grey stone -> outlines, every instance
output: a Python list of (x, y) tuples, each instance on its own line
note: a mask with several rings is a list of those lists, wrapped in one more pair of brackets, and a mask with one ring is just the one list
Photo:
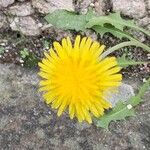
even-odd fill
[(104, 15), (104, 11), (103, 10), (105, 6), (104, 0), (97, 0), (99, 1), (95, 2), (95, 9), (96, 13), (100, 16)]
[(92, 1), (93, 0), (82, 0), (81, 4), (80, 5), (80, 10), (82, 14), (86, 14), (90, 5)]
[(26, 1), (28, 0), (19, 0), (17, 1), (22, 2)]
[(45, 134), (43, 129), (41, 129), (37, 128), (36, 130), (36, 134), (39, 139), (44, 139), (45, 138)]
[(90, 127), (90, 125), (88, 123), (84, 122), (82, 123), (76, 123), (75, 126), (77, 130), (81, 131)]
[(48, 116), (40, 117), (38, 120), (41, 125), (48, 124), (52, 118), (53, 117), (46, 115)]
[(140, 26), (144, 27), (150, 25), (150, 17), (148, 15), (143, 18), (138, 20), (137, 19), (137, 24)]
[(133, 88), (131, 88), (133, 87), (127, 84), (122, 83), (122, 84), (118, 89), (116, 92), (117, 93), (109, 94), (111, 93), (107, 93), (108, 96), (105, 98), (113, 105), (111, 106), (115, 106), (116, 103), (121, 100), (123, 101), (127, 101), (130, 97), (135, 95), (134, 92)]
[(64, 146), (67, 146), (65, 147), (69, 150), (71, 147), (71, 150), (81, 150), (79, 144), (76, 140), (75, 138), (70, 138), (66, 140), (65, 139)]
[(19, 31), (26, 35), (34, 36), (39, 35), (41, 30), (40, 29), (40, 24), (35, 20), (31, 17), (29, 16), (25, 17), (15, 17), (13, 21), (12, 21), (10, 25), (11, 29), (15, 31)]
[[(87, 30), (85, 33), (87, 37), (91, 37), (93, 41), (99, 40), (98, 39), (98, 35), (94, 32), (91, 30)], [(84, 34), (84, 33), (83, 32), (83, 34)]]
[(148, 0), (148, 8), (150, 11), (150, 1)]
[(145, 1), (143, 0), (112, 0), (113, 8), (114, 11), (119, 11), (123, 14), (134, 18), (141, 18), (145, 16), (147, 12), (146, 13), (146, 8)]
[(0, 130), (4, 129), (5, 127), (9, 122), (9, 117), (8, 116), (4, 116), (0, 118)]
[(89, 0), (82, 0), (79, 6), (80, 6), (80, 11), (82, 14), (86, 14), (89, 8), (90, 7), (95, 9), (96, 14), (100, 16), (103, 15), (104, 15), (104, 11), (103, 10), (105, 6), (104, 0), (100, 0), (93, 2), (95, 1)]
[(141, 42), (144, 42), (146, 40), (145, 35), (145, 34), (139, 31), (134, 30), (130, 30), (130, 34), (131, 34), (137, 39)]
[(32, 0), (32, 4), (34, 8), (37, 8), (39, 12), (45, 14), (55, 11), (57, 9), (64, 9), (72, 11), (74, 10), (73, 3), (73, 1), (71, 0), (64, 0), (66, 1), (62, 0), (56, 0), (58, 1), (54, 0), (46, 0), (48, 1), (42, 0)]
[(15, 0), (0, 0), (0, 9), (3, 7), (7, 7), (12, 4), (13, 4)]
[(31, 3), (27, 2), (28, 3), (17, 4), (13, 6), (9, 7), (8, 12), (10, 14), (17, 16), (26, 16), (30, 15), (34, 13), (34, 9), (32, 8)]

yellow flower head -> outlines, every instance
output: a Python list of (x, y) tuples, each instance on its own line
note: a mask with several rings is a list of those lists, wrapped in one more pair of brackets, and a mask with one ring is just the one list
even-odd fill
[(122, 75), (118, 73), (120, 71), (120, 67), (117, 64), (116, 57), (109, 57), (102, 59), (101, 55), (105, 47), (104, 45), (101, 45), (97, 42), (92, 42), (92, 39), (86, 37), (82, 38), (78, 35), (73, 46), (69, 37), (62, 39), (62, 43), (55, 42), (53, 43), (54, 49), (52, 47), (48, 53), (45, 53), (45, 57), (39, 65), (40, 69), (39, 75), (43, 78), (40, 82), (40, 91), (46, 91), (43, 95), (46, 103), (51, 105), (52, 108), (58, 109), (58, 117), (67, 109), (69, 110), (69, 114), (71, 119), (77, 117), (79, 122), (85, 120), (91, 123), (92, 121), (90, 113), (92, 113), (95, 117), (99, 117), (104, 114), (104, 110), (110, 108), (111, 104), (106, 101), (104, 93), (109, 90), (120, 85), (122, 79)]

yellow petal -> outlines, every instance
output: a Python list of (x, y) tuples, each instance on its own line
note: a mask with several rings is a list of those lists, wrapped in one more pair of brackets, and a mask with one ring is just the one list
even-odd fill
[(82, 39), (80, 45), (80, 50), (83, 50), (83, 48), (86, 42), (87, 38), (85, 37), (83, 38)]
[(78, 35), (75, 40), (74, 47), (75, 50), (78, 50), (79, 49), (80, 39), (81, 39), (80, 35)]
[(57, 115), (60, 116), (61, 116), (61, 115), (67, 106), (67, 99), (64, 99), (64, 100), (58, 110)]
[(90, 50), (91, 45), (92, 43), (92, 39), (90, 38), (88, 38), (84, 46), (85, 51), (86, 50)]
[(69, 114), (71, 119), (73, 119), (75, 114), (75, 106), (72, 104), (70, 104), (69, 107)]
[(49, 104), (56, 98), (56, 95), (55, 94), (51, 92), (48, 92), (44, 94), (43, 93), (43, 97), (48, 105)]

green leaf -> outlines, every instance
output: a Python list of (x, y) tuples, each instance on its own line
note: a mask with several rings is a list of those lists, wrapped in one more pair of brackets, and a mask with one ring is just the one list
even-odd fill
[(93, 17), (95, 16), (92, 11), (87, 11), (89, 12), (85, 15), (77, 15), (76, 13), (67, 11), (65, 10), (57, 10), (52, 13), (47, 15), (46, 17), (45, 15), (45, 19), (48, 20), (46, 21), (56, 27), (64, 29), (69, 29), (78, 31), (80, 30), (84, 31), (85, 29), (85, 25), (86, 25), (88, 20)]
[(0, 54), (3, 54), (5, 50), (5, 48), (4, 47), (0, 47)]
[(112, 14), (105, 16), (95, 17), (91, 18), (87, 24), (86, 23), (86, 28), (92, 28), (94, 26), (100, 26), (104, 27), (106, 25), (104, 24), (109, 24), (114, 26), (116, 28), (122, 31), (124, 31), (122, 30), (126, 27), (128, 27), (141, 31), (146, 34), (150, 36), (150, 32), (146, 31), (146, 30), (139, 27), (135, 25), (133, 21), (129, 20), (125, 20), (121, 18), (120, 13), (112, 13)]
[[(116, 28), (122, 31), (123, 31), (125, 24), (124, 26), (124, 21), (121, 17), (119, 13), (112, 13), (106, 16), (95, 17), (90, 19), (86, 26), (88, 28), (90, 28), (96, 25), (103, 26), (106, 24), (110, 24), (114, 26)], [(132, 21), (129, 22), (132, 23)]]
[(127, 117), (134, 116), (135, 114), (133, 109), (128, 109), (127, 106), (128, 105), (126, 105), (121, 101), (119, 101), (116, 105), (112, 110), (112, 111), (106, 114), (100, 118), (99, 119), (97, 122), (97, 127), (100, 127), (108, 129), (109, 124), (111, 121), (115, 121), (125, 119)]
[(144, 96), (145, 92), (150, 88), (150, 78), (145, 82), (147, 83), (142, 84), (144, 85), (140, 87), (139, 92), (137, 96), (140, 97)]
[(125, 32), (115, 28), (111, 25), (107, 25), (103, 26), (93, 26), (92, 29), (93, 29), (98, 33), (102, 36), (101, 37), (106, 33), (110, 33), (116, 37), (120, 39), (124, 38), (124, 37), (129, 39), (130, 40), (135, 41), (137, 40), (132, 37), (132, 36)]
[(128, 104), (132, 104), (130, 105), (135, 106), (137, 105), (143, 101), (142, 98), (147, 90), (150, 88), (150, 78), (145, 82), (147, 83), (145, 83), (141, 86), (137, 95), (132, 97), (128, 100)]
[(118, 64), (120, 67), (125, 68), (131, 65), (138, 65), (147, 63), (149, 62), (137, 62), (133, 60), (130, 60), (126, 58), (126, 54), (121, 55), (123, 56), (117, 58)]

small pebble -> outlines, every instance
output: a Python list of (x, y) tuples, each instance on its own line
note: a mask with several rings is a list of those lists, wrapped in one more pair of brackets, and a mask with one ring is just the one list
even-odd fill
[(148, 59), (150, 59), (150, 53), (148, 54), (147, 55)]
[(38, 26), (41, 27), (43, 26), (42, 23), (38, 23)]
[(20, 63), (24, 63), (24, 60), (20, 59)]
[(5, 46), (7, 44), (5, 43), (0, 43), (1, 46)]
[(95, 6), (94, 3), (91, 3), (90, 6), (93, 7)]
[(143, 80), (144, 83), (147, 81), (144, 77)]
[(128, 109), (132, 109), (132, 105), (130, 104), (128, 104), (127, 107)]

